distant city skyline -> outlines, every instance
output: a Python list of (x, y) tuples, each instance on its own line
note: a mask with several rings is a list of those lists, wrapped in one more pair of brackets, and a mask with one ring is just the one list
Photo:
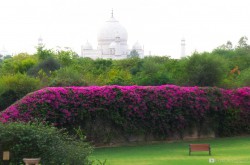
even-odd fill
[(0, 32), (0, 50), (4, 48), (11, 53), (19, 53), (21, 52), (34, 53), (37, 45), (39, 37), (41, 37), (47, 48), (68, 47), (80, 54), (82, 45), (88, 41), (92, 43), (93, 47), (97, 47), (97, 33), (104, 23), (110, 16), (111, 10), (114, 9), (114, 15), (127, 30), (128, 34), (128, 45), (131, 47), (137, 40), (143, 45), (145, 50), (145, 55), (148, 55), (150, 51), (152, 55), (167, 55), (173, 58), (180, 58), (182, 49), (180, 40), (185, 39), (185, 54), (189, 55), (195, 51), (201, 52), (206, 51), (210, 51), (219, 46), (226, 43), (229, 39), (235, 45), (242, 36), (250, 37), (250, 2), (247, 0), (184, 0), (129, 0), (125, 1), (113, 0), (107, 0), (103, 1), (95, 0), (89, 1), (81, 0), (4, 0), (0, 2), (0, 19), (1, 23)]

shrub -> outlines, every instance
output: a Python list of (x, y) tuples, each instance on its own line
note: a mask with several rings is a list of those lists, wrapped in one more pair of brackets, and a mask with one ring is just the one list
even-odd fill
[(16, 164), (21, 164), (23, 158), (36, 158), (41, 157), (42, 164), (49, 164), (53, 165), (66, 164), (75, 164), (79, 165), (86, 164), (90, 164), (90, 161), (88, 161), (88, 155), (92, 152), (92, 148), (86, 142), (82, 141), (83, 139), (78, 140), (75, 138), (70, 136), (64, 131), (56, 128), (52, 126), (46, 125), (39, 123), (32, 123), (30, 122), (26, 123), (16, 122), (11, 123), (6, 123), (4, 124), (0, 123), (0, 143), (4, 150), (10, 150), (11, 154), (11, 163)]
[[(132, 134), (150, 134), (154, 136), (165, 138), (177, 134), (181, 137), (187, 129), (197, 128), (199, 134), (205, 131), (214, 131), (220, 136), (250, 132), (249, 126), (250, 122), (250, 88), (247, 87), (234, 90), (227, 90), (216, 88), (182, 87), (171, 85), (164, 85), (162, 86), (104, 86), (100, 87), (96, 86), (86, 87), (57, 87), (45, 88), (28, 95), (8, 108), (0, 114), (0, 121), (4, 122), (17, 120), (28, 121), (38, 118), (54, 124), (59, 127), (72, 128), (80, 126), (86, 130), (87, 138), (96, 142), (105, 141), (107, 142), (115, 136), (123, 136), (126, 138)], [(230, 129), (234, 127), (240, 129)]]

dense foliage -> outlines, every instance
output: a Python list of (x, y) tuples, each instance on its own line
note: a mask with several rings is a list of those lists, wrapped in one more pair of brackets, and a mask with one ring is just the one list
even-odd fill
[(42, 89), (28, 95), (8, 108), (0, 114), (0, 120), (3, 122), (20, 120), (27, 121), (38, 119), (50, 122), (59, 127), (72, 128), (80, 126), (85, 129), (88, 138), (95, 141), (108, 141), (117, 136), (121, 136), (128, 139), (130, 135), (141, 134), (146, 136), (151, 135), (165, 138), (176, 134), (182, 137), (186, 130), (190, 130), (197, 129), (198, 134), (207, 133), (211, 131), (216, 133), (216, 135), (221, 136), (244, 133), (250, 132), (250, 88), (247, 87), (234, 90), (227, 90), (218, 88), (206, 87), (202, 88), (196, 87), (182, 87), (171, 85), (165, 85), (161, 86), (106, 86), (100, 87), (96, 86), (88, 87), (54, 87)]
[[(233, 48), (231, 41), (215, 49), (211, 52), (195, 52), (187, 58), (177, 59), (172, 59), (167, 56), (146, 56), (142, 59), (135, 56), (123, 60), (99, 59), (94, 60), (89, 58), (84, 58), (80, 57), (74, 52), (68, 48), (56, 50), (47, 49), (43, 46), (37, 48), (37, 53), (30, 55), (24, 52), (15, 56), (6, 58), (0, 62), (0, 100), (6, 100), (3, 106), (1, 101), (0, 110), (1, 111), (28, 93), (44, 87), (53, 86), (72, 86), (113, 85), (156, 85), (173, 84), (181, 86), (215, 86), (223, 88), (233, 88), (249, 86), (250, 80), (249, 74), (250, 66), (250, 45), (247, 44), (247, 38), (243, 36)], [(14, 85), (8, 86), (9, 80), (12, 80)], [(10, 98), (5, 96), (10, 95)]]
[(39, 89), (39, 88), (41, 84), (38, 78), (29, 77), (29, 76), (25, 74), (18, 73), (14, 76), (10, 75), (5, 75), (0, 78), (0, 109), (4, 109), (6, 108), (14, 102), (18, 100), (24, 96), (28, 93), (33, 91)]
[(43, 123), (29, 123), (13, 122), (11, 123), (0, 123), (0, 141), (1, 149), (5, 151), (8, 150), (11, 154), (10, 159), (10, 163), (15, 164), (23, 164), (22, 158), (41, 158), (41, 164), (59, 165), (66, 164), (70, 165), (78, 164), (76, 165), (92, 164), (88, 159), (89, 154), (92, 152), (92, 149), (88, 143), (84, 142), (84, 136), (77, 137), (73, 137), (68, 135), (65, 131), (57, 129), (56, 127), (50, 126)]

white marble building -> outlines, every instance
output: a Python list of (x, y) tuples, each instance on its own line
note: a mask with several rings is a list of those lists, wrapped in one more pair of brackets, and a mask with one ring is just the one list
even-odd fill
[(138, 53), (140, 58), (144, 58), (144, 51), (142, 46), (137, 42), (133, 45), (132, 49), (129, 49), (127, 43), (128, 38), (128, 34), (125, 28), (115, 19), (113, 15), (113, 11), (112, 10), (111, 18), (105, 22), (105, 23), (99, 32), (97, 37), (98, 43), (97, 49), (93, 49), (92, 45), (87, 41), (81, 48), (81, 56), (84, 57), (89, 57), (93, 59), (101, 58), (106, 59), (122, 59), (127, 58), (130, 53), (132, 50), (136, 50)]

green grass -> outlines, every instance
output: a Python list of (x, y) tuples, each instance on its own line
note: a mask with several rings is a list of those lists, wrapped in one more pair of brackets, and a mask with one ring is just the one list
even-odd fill
[[(243, 164), (250, 165), (250, 137), (233, 137), (231, 138), (221, 138), (205, 140), (188, 141), (174, 142), (173, 143), (165, 142), (132, 146), (111, 147), (101, 148), (96, 148), (91, 158), (93, 160), (98, 160), (102, 161), (106, 160), (106, 165), (199, 165), (216, 164), (230, 165)], [(189, 156), (188, 143), (210, 143), (212, 153), (210, 157), (208, 152), (192, 152), (191, 156)], [(216, 161), (213, 163), (209, 163), (209, 159), (213, 158)]]

